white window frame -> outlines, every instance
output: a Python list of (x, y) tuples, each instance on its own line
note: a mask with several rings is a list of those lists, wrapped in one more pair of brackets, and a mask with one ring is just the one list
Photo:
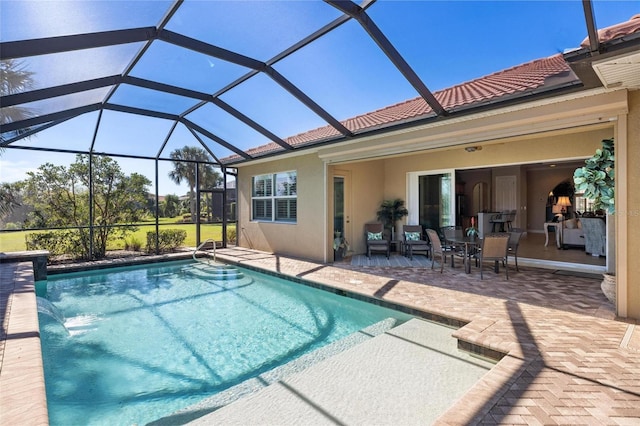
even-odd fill
[[(251, 220), (257, 222), (271, 222), (293, 224), (297, 223), (297, 171), (294, 170), (272, 173), (268, 173), (252, 176), (251, 213)], [(291, 219), (290, 212), (287, 219), (277, 218), (278, 208), (278, 202), (282, 200), (295, 200), (296, 208), (295, 217)], [(290, 181), (292, 174), (295, 179), (295, 188), (292, 194), (283, 193), (278, 186), (282, 178)], [(270, 215), (265, 215), (260, 217), (256, 217), (255, 201), (261, 201), (265, 202), (266, 210), (271, 209)], [(261, 181), (270, 182), (270, 186), (265, 184), (265, 194), (261, 195), (256, 194), (256, 181)], [(289, 202), (287, 207), (290, 208)]]

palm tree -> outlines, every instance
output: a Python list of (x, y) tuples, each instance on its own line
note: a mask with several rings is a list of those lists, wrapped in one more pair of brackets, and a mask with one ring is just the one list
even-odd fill
[[(26, 70), (21, 62), (13, 59), (0, 60), (0, 96), (5, 96), (23, 92), (32, 89), (34, 84), (33, 77), (34, 73)], [(13, 122), (20, 121), (32, 117), (33, 113), (29, 109), (18, 106), (3, 107), (0, 116), (0, 124), (7, 124)], [(11, 133), (10, 138), (28, 131), (28, 129), (23, 129)], [(4, 137), (0, 135), (0, 141), (4, 141)]]
[[(210, 163), (211, 159), (206, 150), (196, 147), (184, 146), (183, 148), (177, 149), (171, 152), (170, 157), (173, 161), (174, 170), (169, 173), (169, 177), (177, 184), (181, 184), (184, 179), (189, 185), (189, 201), (191, 217), (192, 221), (195, 222), (196, 204), (195, 196), (196, 174), (195, 162), (203, 162)], [(199, 171), (202, 184), (217, 184), (220, 178), (219, 173), (215, 171), (211, 164), (206, 164), (198, 163), (200, 167)]]
[[(0, 60), (0, 96), (5, 96), (26, 91), (33, 87), (33, 72), (27, 71), (24, 67), (22, 63), (13, 59)], [(19, 206), (14, 187), (8, 184), (3, 184), (0, 188), (0, 217), (10, 213), (14, 207)], [(1, 108), (0, 117), (0, 125), (23, 120), (33, 116), (33, 113), (27, 108), (16, 106), (10, 106)], [(8, 133), (8, 137), (11, 138), (28, 131), (28, 129), (24, 129)], [(0, 135), (0, 142), (4, 142), (6, 136)], [(0, 156), (4, 148), (0, 146)]]

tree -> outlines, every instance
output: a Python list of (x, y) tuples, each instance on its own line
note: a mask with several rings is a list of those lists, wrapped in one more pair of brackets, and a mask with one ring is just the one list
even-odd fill
[(75, 163), (71, 164), (68, 168), (47, 163), (39, 167), (37, 171), (28, 173), (29, 178), (25, 182), (25, 201), (33, 206), (34, 210), (30, 218), (39, 227), (61, 227), (74, 226), (79, 227), (79, 236), (82, 247), (83, 258), (101, 258), (105, 256), (108, 242), (112, 239), (122, 238), (134, 228), (112, 228), (111, 225), (136, 223), (147, 213), (145, 208), (148, 186), (152, 183), (144, 176), (136, 173), (126, 176), (121, 170), (117, 162), (106, 156), (94, 156), (92, 160), (93, 183), (94, 237), (94, 249), (92, 254), (90, 247), (89, 218), (89, 155), (77, 155)]
[(177, 184), (181, 184), (183, 180), (187, 182), (189, 186), (189, 203), (191, 218), (194, 223), (196, 220), (196, 203), (195, 196), (196, 174), (196, 162), (199, 162), (199, 174), (201, 186), (214, 187), (218, 185), (221, 181), (221, 177), (211, 164), (202, 164), (205, 163), (210, 163), (211, 159), (209, 155), (205, 150), (201, 148), (185, 146), (185, 147), (172, 151), (170, 156), (173, 161), (174, 170), (169, 173), (169, 177)]
[(384, 200), (381, 204), (380, 208), (377, 212), (377, 216), (378, 220), (384, 224), (385, 229), (391, 230), (394, 228), (397, 221), (408, 215), (408, 210), (404, 206), (404, 200), (397, 198), (399, 199), (388, 200)]
[[(5, 96), (27, 91), (31, 89), (34, 85), (33, 78), (34, 73), (26, 70), (21, 62), (14, 59), (5, 59), (0, 62), (0, 95)], [(32, 117), (33, 113), (27, 108), (16, 106), (8, 106), (2, 108), (0, 114), (0, 124), (6, 124), (19, 121)], [(24, 128), (23, 130), (12, 132), (8, 132), (8, 134), (0, 135), (0, 141), (4, 141), (7, 138), (11, 138), (29, 130)]]
[[(27, 70), (23, 67), (22, 63), (13, 59), (0, 60), (0, 96), (5, 96), (25, 91), (33, 88), (33, 73)], [(0, 192), (0, 216), (8, 215), (16, 207), (20, 205), (17, 201), (18, 195), (14, 192), (15, 187), (3, 183)], [(23, 107), (13, 106), (3, 106), (0, 110), (0, 125), (23, 120), (34, 116), (29, 109)], [(4, 133), (0, 135), (0, 143), (5, 141), (29, 130), (27, 129), (17, 131)], [(0, 147), (0, 155), (4, 149)]]
[(173, 194), (169, 194), (165, 196), (165, 197), (162, 203), (162, 212), (164, 217), (168, 217), (170, 218), (174, 217), (178, 215), (180, 210), (180, 201), (178, 196)]

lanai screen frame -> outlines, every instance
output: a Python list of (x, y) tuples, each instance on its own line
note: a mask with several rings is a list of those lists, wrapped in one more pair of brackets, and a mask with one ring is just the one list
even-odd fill
[[(156, 252), (158, 243), (159, 221), (158, 207), (159, 189), (158, 166), (160, 161), (174, 161), (160, 155), (178, 124), (183, 124), (215, 161), (205, 163), (221, 169), (223, 177), (225, 207), (227, 176), (237, 176), (235, 165), (261, 158), (279, 155), (316, 146), (341, 142), (402, 127), (419, 125), (427, 122), (528, 100), (532, 97), (549, 96), (562, 92), (582, 89), (581, 85), (573, 85), (543, 93), (533, 93), (523, 97), (506, 98), (488, 105), (476, 105), (460, 110), (447, 110), (438, 101), (420, 78), (367, 13), (368, 9), (376, 0), (365, 0), (359, 5), (351, 1), (325, 0), (327, 4), (341, 12), (341, 16), (264, 62), (166, 29), (167, 24), (183, 4), (184, 0), (175, 0), (157, 25), (153, 26), (0, 43), (0, 60), (12, 59), (136, 42), (144, 43), (131, 63), (119, 74), (2, 96), (0, 103), (4, 108), (110, 86), (108, 93), (101, 102), (2, 124), (2, 132), (13, 135), (0, 141), (0, 149), (38, 150), (61, 153), (88, 155), (90, 160), (95, 156), (151, 160), (155, 162), (155, 188)], [(356, 20), (388, 59), (429, 106), (433, 112), (429, 116), (409, 123), (392, 123), (381, 128), (366, 129), (355, 134), (274, 68), (275, 64), (318, 39), (331, 33), (349, 20)], [(221, 95), (244, 83), (257, 74), (264, 74), (293, 96), (335, 130), (337, 136), (331, 136), (299, 146), (293, 146), (221, 99)], [(249, 72), (212, 94), (139, 78), (129, 74), (142, 58), (155, 40), (161, 41), (248, 68)], [(174, 122), (158, 152), (154, 157), (93, 150), (104, 111), (115, 111), (167, 120)], [(210, 103), (218, 107), (279, 146), (278, 150), (253, 156), (187, 118), (188, 114)], [(13, 145), (18, 141), (74, 118), (98, 110), (92, 143), (88, 150), (57, 149)], [(175, 114), (118, 104), (110, 102), (118, 87), (124, 84), (184, 97), (198, 101), (195, 105), (179, 114)], [(571, 55), (580, 59), (590, 58), (603, 50), (598, 38), (592, 0), (583, 0), (582, 4), (590, 45)], [(199, 135), (204, 136), (235, 154), (225, 159), (219, 159)], [(226, 209), (223, 209), (223, 246), (226, 246)], [(200, 218), (197, 214), (197, 245), (200, 244)], [(89, 218), (90, 233), (94, 230), (93, 217)], [(196, 199), (200, 199), (200, 187), (196, 185)], [(90, 184), (90, 200), (93, 197)]]

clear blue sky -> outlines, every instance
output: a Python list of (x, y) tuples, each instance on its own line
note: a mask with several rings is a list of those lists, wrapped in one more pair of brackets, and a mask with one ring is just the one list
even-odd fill
[[(435, 91), (500, 70), (577, 47), (587, 33), (580, 0), (556, 1), (388, 1), (380, 0), (367, 12), (430, 89)], [(418, 96), (356, 22), (348, 22), (329, 36), (317, 41), (276, 64), (275, 68), (338, 119), (345, 119)], [(338, 16), (339, 12), (323, 3), (315, 1), (210, 2), (186, 1), (170, 23), (167, 29), (264, 61)], [(61, 5), (54, 2), (3, 1), (0, 5), (0, 35), (4, 41), (88, 31), (155, 25), (170, 2), (147, 2), (89, 1)], [(244, 68), (160, 42), (155, 42), (131, 75), (212, 93), (246, 72)], [(282, 138), (325, 125), (323, 121), (307, 110), (266, 76), (258, 76), (236, 89), (224, 94), (221, 98)], [(120, 73), (141, 45), (134, 44), (27, 59), (26, 64), (36, 72), (36, 88)], [(172, 123), (166, 121), (106, 111), (95, 145), (96, 150), (154, 156)], [(90, 143), (98, 113), (91, 113), (47, 130), (25, 143), (36, 146), (86, 148)], [(189, 116), (230, 142), (246, 149), (268, 141), (213, 107), (207, 106)], [(73, 156), (18, 150), (5, 150), (0, 160), (0, 182), (23, 180), (26, 171), (34, 169), (44, 161), (67, 164)], [(111, 102), (178, 113), (193, 104), (192, 100), (126, 86), (117, 91)], [(640, 11), (640, 1), (595, 1), (596, 23), (600, 28), (624, 21)], [(88, 94), (39, 102), (34, 108), (45, 113), (88, 102), (101, 101), (106, 92), (105, 88)], [(196, 143), (192, 135), (180, 125), (163, 152), (167, 155), (172, 149)], [(126, 172), (142, 172), (154, 181), (152, 162), (117, 159)], [(160, 193), (186, 193), (186, 186), (176, 187), (166, 176), (171, 167), (167, 163), (161, 171)], [(211, 145), (217, 156), (226, 157), (231, 151)]]

